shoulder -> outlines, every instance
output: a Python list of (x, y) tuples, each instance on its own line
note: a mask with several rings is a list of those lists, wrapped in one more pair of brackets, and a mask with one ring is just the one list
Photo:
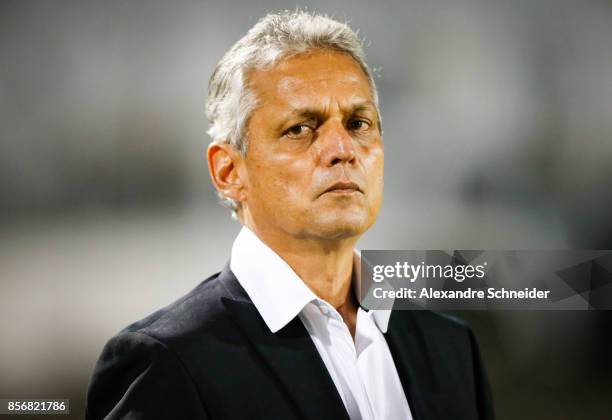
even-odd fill
[(106, 343), (98, 362), (98, 367), (106, 365), (111, 362), (115, 364), (129, 363), (138, 360), (142, 362), (150, 358), (149, 362), (163, 358), (186, 365), (193, 360), (195, 353), (215, 352), (222, 342), (235, 338), (239, 332), (235, 323), (229, 315), (223, 300), (234, 298), (230, 271), (225, 270), (209, 277), (188, 293), (174, 302), (129, 325), (121, 330)]
[(417, 328), (435, 334), (467, 334), (470, 330), (469, 325), (464, 321), (450, 314), (426, 310), (393, 310), (390, 321), (406, 325), (412, 328)]
[(223, 299), (233, 299), (233, 275), (227, 268), (223, 271), (212, 275), (179, 299), (122, 329), (117, 335), (137, 337), (147, 336), (171, 346), (180, 344), (183, 338), (190, 338), (194, 336), (204, 336), (208, 333), (213, 333), (221, 328), (225, 328), (229, 320)]
[(413, 316), (417, 322), (424, 326), (435, 330), (439, 330), (449, 332), (455, 332), (464, 333), (469, 329), (469, 325), (463, 320), (451, 314), (426, 310), (420, 310), (418, 311), (411, 311)]
[[(93, 371), (87, 394), (87, 419), (129, 417), (134, 412), (147, 413), (147, 418), (205, 418), (203, 401), (194, 378), (194, 363), (202, 357), (212, 360), (206, 353), (219, 352), (219, 342), (236, 335), (236, 329), (225, 312), (222, 298), (233, 296), (224, 283), (221, 274), (217, 273), (205, 280), (183, 297), (144, 318), (125, 327), (106, 343)], [(183, 411), (181, 415), (168, 412), (168, 408), (161, 401), (180, 402)]]

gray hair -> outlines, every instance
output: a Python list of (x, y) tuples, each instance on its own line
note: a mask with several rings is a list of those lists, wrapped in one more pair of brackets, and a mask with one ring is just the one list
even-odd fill
[[(312, 14), (304, 11), (296, 10), (267, 15), (261, 19), (228, 51), (224, 55), (215, 68), (209, 82), (206, 115), (209, 120), (209, 128), (207, 132), (212, 137), (212, 142), (227, 143), (235, 147), (241, 154), (246, 155), (248, 147), (247, 123), (257, 104), (257, 97), (248, 87), (246, 76), (251, 69), (269, 69), (280, 60), (314, 49), (326, 49), (346, 53), (358, 63), (368, 78), (373, 99), (378, 111), (378, 95), (371, 71), (366, 63), (362, 44), (357, 34), (347, 24), (336, 21), (324, 15)], [(222, 203), (232, 210), (232, 216), (236, 219), (240, 203), (219, 194)]]

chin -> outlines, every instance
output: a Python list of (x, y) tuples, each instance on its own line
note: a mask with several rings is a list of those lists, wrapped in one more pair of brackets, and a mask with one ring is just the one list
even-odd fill
[(335, 214), (326, 214), (322, 217), (319, 217), (310, 225), (319, 237), (327, 239), (346, 239), (361, 235), (367, 231), (373, 222), (363, 215), (357, 214), (343, 214), (343, 212), (339, 212)]

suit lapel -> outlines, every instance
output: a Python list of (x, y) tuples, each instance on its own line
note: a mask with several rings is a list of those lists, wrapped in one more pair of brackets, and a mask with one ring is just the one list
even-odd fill
[(438, 388), (431, 362), (428, 357), (429, 353), (424, 339), (411, 311), (393, 311), (389, 323), (388, 331), (385, 336), (413, 416), (414, 420), (419, 420), (432, 418), (431, 413), (428, 409), (428, 403), (434, 399), (438, 392)]
[(332, 418), (337, 419), (349, 419), (340, 396), (317, 350), (301, 320), (297, 317), (275, 334), (270, 331), (254, 305), (227, 265), (219, 276), (232, 298), (221, 297), (222, 301), (235, 321), (245, 333), (254, 347), (267, 365), (285, 387), (290, 398), (305, 418), (310, 419)]

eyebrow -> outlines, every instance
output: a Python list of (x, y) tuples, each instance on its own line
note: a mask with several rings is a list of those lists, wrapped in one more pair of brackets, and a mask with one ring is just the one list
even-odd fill
[[(285, 118), (302, 117), (309, 118), (322, 119), (326, 116), (326, 112), (323, 109), (314, 107), (296, 107), (291, 109), (289, 113), (285, 114)], [(353, 103), (348, 107), (343, 109), (344, 112), (348, 114), (354, 114), (360, 111), (372, 111), (378, 114), (377, 109), (374, 103), (370, 100), (366, 100)]]

